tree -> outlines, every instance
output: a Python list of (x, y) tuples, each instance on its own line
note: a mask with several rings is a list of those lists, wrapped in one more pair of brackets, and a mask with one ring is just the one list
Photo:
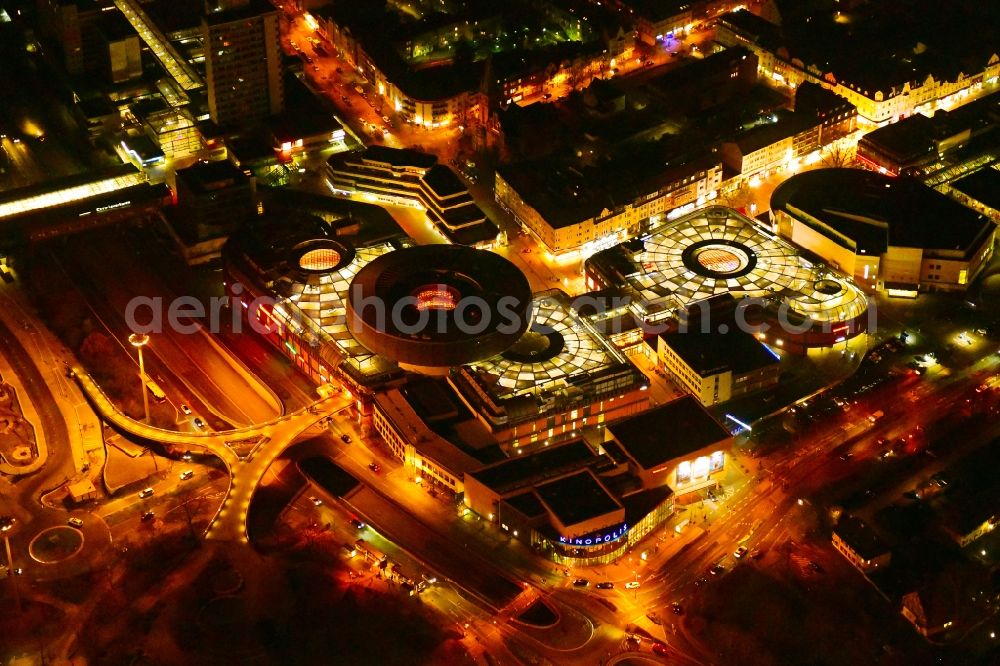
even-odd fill
[(827, 147), (823, 152), (822, 163), (824, 167), (834, 168), (849, 167), (853, 161), (853, 156), (848, 148), (837, 142), (835, 142)]

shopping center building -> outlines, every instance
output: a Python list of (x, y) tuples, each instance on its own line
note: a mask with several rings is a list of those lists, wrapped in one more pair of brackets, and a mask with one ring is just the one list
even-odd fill
[(808, 348), (829, 346), (864, 332), (868, 324), (868, 299), (857, 285), (822, 264), (807, 259), (800, 251), (751, 219), (731, 209), (717, 206), (704, 208), (660, 226), (646, 235), (595, 254), (584, 265), (590, 289), (619, 289), (629, 300), (629, 308), (647, 327), (664, 332), (694, 305), (726, 293), (737, 299), (743, 321), (762, 341), (795, 353), (804, 353)]
[(513, 346), (499, 354), (455, 368), (449, 379), (463, 400), (507, 451), (521, 451), (546, 446), (578, 435), (585, 429), (598, 428), (611, 421), (641, 412), (649, 406), (648, 380), (627, 357), (572, 308), (570, 298), (558, 289), (535, 294), (531, 327)]
[(771, 197), (771, 214), (774, 227), (781, 236), (808, 250), (870, 290), (883, 291), (891, 296), (916, 297), (920, 291), (964, 291), (987, 263), (992, 253), (997, 226), (986, 216), (911, 178), (894, 178), (871, 171), (856, 169), (819, 169), (794, 175), (776, 188)]

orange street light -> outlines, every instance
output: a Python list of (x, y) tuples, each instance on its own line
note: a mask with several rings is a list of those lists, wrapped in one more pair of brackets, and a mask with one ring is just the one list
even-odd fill
[(142, 350), (145, 345), (149, 343), (149, 335), (141, 333), (132, 333), (128, 339), (129, 343), (138, 350), (140, 385), (143, 400), (144, 414), (144, 422), (149, 425), (150, 419), (148, 396), (146, 386), (146, 376), (144, 368), (144, 362)]

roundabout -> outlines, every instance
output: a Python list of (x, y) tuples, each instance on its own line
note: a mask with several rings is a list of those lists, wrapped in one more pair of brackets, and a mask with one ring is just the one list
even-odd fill
[(81, 551), (85, 541), (83, 533), (79, 530), (68, 526), (57, 526), (43, 530), (31, 540), (28, 550), (32, 559), (43, 564), (55, 564), (69, 559)]

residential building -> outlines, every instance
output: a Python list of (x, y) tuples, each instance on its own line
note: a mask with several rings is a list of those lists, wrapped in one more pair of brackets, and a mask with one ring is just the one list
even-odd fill
[(799, 161), (820, 148), (820, 132), (823, 122), (818, 116), (808, 113), (799, 114), (780, 111), (772, 115), (769, 122), (764, 122), (744, 132), (734, 139), (722, 143), (719, 150), (724, 165), (733, 173), (735, 182), (747, 181), (755, 177), (765, 177), (776, 169), (793, 168)]
[(886, 567), (891, 561), (891, 552), (884, 540), (865, 521), (858, 517), (849, 515), (841, 517), (832, 534), (832, 541), (834, 548), (863, 573), (867, 574), (881, 567)]
[(284, 85), (277, 9), (265, 0), (244, 0), (230, 3), (203, 17), (201, 26), (204, 45), (206, 78), (209, 112), (212, 121), (222, 127), (251, 125), (283, 111), (284, 105)]
[[(880, 44), (873, 39), (835, 53), (814, 43), (828, 44), (822, 40), (810, 40), (808, 33), (789, 35), (787, 27), (774, 24), (761, 17), (742, 9), (721, 17), (717, 23), (717, 41), (726, 46), (745, 46), (758, 56), (761, 75), (779, 85), (794, 89), (807, 81), (830, 87), (857, 108), (860, 122), (870, 126), (880, 126), (919, 113), (929, 113), (938, 108), (963, 101), (971, 95), (997, 85), (1000, 68), (998, 52), (969, 54), (969, 60), (975, 63), (970, 69), (950, 66), (955, 55), (911, 46), (909, 52), (896, 53), (884, 43)], [(881, 67), (872, 67), (872, 59), (880, 60)], [(871, 35), (881, 34), (873, 29)]]
[(498, 203), (510, 212), (518, 223), (541, 242), (550, 253), (559, 256), (588, 256), (646, 231), (663, 218), (713, 199), (722, 182), (722, 163), (710, 154), (688, 160), (681, 158), (654, 160), (655, 145), (639, 154), (633, 154), (590, 167), (561, 166), (558, 160), (548, 159), (502, 166), (496, 171), (495, 194)]

